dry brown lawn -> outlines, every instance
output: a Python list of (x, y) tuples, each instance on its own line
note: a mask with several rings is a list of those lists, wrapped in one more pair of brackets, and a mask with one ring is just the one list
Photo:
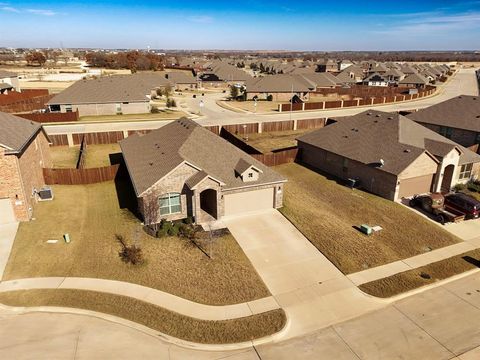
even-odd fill
[(361, 290), (376, 297), (387, 298), (427, 285), (476, 268), (480, 267), (480, 249), (478, 249), (415, 269), (397, 274), (392, 276), (367, 283), (359, 286)]
[[(276, 150), (297, 146), (297, 142), (295, 139), (300, 136), (311, 130), (293, 130), (289, 131), (265, 132), (254, 134), (248, 134), (248, 141), (245, 142), (250, 145), (259, 151), (263, 153), (267, 153)], [(243, 141), (245, 141), (244, 136), (240, 134), (236, 135)]]
[(85, 116), (80, 117), (79, 121), (84, 122), (88, 122), (121, 121), (144, 120), (172, 120), (180, 118), (186, 115), (185, 113), (176, 110), (164, 109), (166, 110), (161, 110), (157, 113), (132, 114), (112, 115)]
[[(107, 166), (111, 165), (110, 154), (117, 154), (121, 152), (118, 142), (117, 144), (109, 144), (87, 145), (87, 149), (85, 157), (85, 168), (91, 168)], [(53, 168), (75, 168), (79, 157), (79, 146), (75, 146), (71, 147), (67, 146), (54, 146), (50, 148), (51, 157), (52, 155)]]
[(52, 160), (52, 164), (53, 168), (75, 168), (78, 160), (79, 154), (79, 146), (75, 146), (71, 147), (67, 146), (50, 146), (50, 152)]
[[(346, 274), (385, 264), (459, 242), (458, 238), (399, 204), (359, 190), (352, 190), (339, 184), (335, 181), (297, 164), (286, 164), (274, 168), (289, 179), (285, 187), (284, 208), (280, 210), (327, 258)], [(379, 225), (384, 229), (369, 237), (353, 228), (362, 224), (373, 226)]]
[(284, 311), (279, 309), (252, 316), (231, 320), (221, 321), (208, 321), (190, 318), (154, 305), (128, 297), (90, 291), (63, 289), (35, 289), (0, 293), (0, 302), (10, 306), (34, 307), (41, 306), (51, 306), (79, 308), (108, 314), (123, 318), (141, 324), (165, 334), (188, 341), (213, 344), (242, 342), (267, 336), (278, 332), (285, 326), (286, 318)]
[[(196, 302), (217, 305), (233, 304), (249, 301), (271, 295), (234, 238), (230, 235), (216, 238), (211, 248), (211, 260), (188, 240), (175, 237), (158, 239), (148, 236), (143, 230), (138, 220), (127, 209), (120, 209), (114, 182), (107, 182), (93, 185), (53, 186), (55, 197), (54, 201), (38, 203), (33, 211), (36, 220), (20, 225), (3, 278), (5, 280), (34, 277), (64, 276), (71, 277), (87, 277), (119, 280), (156, 288)], [(121, 248), (115, 237), (115, 233), (123, 235), (129, 243), (136, 243), (143, 249), (145, 264), (136, 266), (124, 264), (118, 255)], [(68, 245), (63, 241), (62, 235), (69, 232), (72, 241)], [(134, 190), (122, 188), (118, 189), (122, 196)], [(45, 242), (50, 239), (59, 239), (57, 244), (49, 244)], [(127, 200), (122, 199), (122, 205)]]

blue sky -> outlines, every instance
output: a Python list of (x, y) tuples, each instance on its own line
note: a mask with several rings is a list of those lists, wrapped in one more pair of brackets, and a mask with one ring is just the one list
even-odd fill
[(44, 1), (0, 0), (0, 46), (16, 47), (82, 47), (129, 48), (197, 49), (219, 49), (312, 50), (328, 51), (338, 50), (480, 50), (480, 1), (409, 1), (306, 1), (261, 0), (219, 1), (110, 1)]

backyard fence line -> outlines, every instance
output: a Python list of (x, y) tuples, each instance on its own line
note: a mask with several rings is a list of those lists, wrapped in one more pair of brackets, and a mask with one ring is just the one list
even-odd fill
[(79, 114), (77, 109), (75, 112), (57, 113), (40, 113), (18, 114), (14, 114), (19, 117), (20, 117), (37, 122), (42, 123), (68, 122), (73, 122), (79, 120)]
[(78, 185), (91, 184), (114, 180), (119, 170), (119, 163), (114, 165), (96, 168), (91, 168), (87, 169), (83, 168), (77, 169), (61, 169), (43, 168), (43, 174), (46, 185)]
[(317, 102), (278, 104), (278, 112), (299, 111), (333, 109), (339, 109), (349, 107), (353, 107), (371, 105), (375, 105), (410, 101), (432, 95), (437, 89), (429, 85), (424, 91), (420, 91), (415, 94), (400, 94), (387, 96), (369, 97), (361, 99), (351, 100), (340, 100)]
[(291, 163), (295, 161), (297, 157), (298, 152), (298, 148), (291, 148), (289, 149), (285, 149), (273, 152), (262, 154), (252, 154), (251, 156), (262, 163), (267, 166), (275, 166), (287, 163)]

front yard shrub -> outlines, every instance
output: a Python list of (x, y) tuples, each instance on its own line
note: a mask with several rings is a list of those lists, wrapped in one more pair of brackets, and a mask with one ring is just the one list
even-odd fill
[(467, 186), (468, 190), (476, 192), (480, 192), (480, 182), (478, 181), (470, 181)]
[(467, 185), (465, 184), (456, 184), (455, 186), (455, 190), (458, 192), (465, 190), (467, 187)]
[(273, 94), (272, 96), (271, 94), (267, 96), (266, 100), (269, 101), (273, 101)]
[(133, 265), (138, 265), (142, 264), (144, 260), (142, 251), (140, 247), (135, 245), (128, 245), (123, 236), (116, 233), (116, 239), (120, 244), (122, 248), (120, 252), (119, 251), (119, 256), (123, 262), (127, 263), (131, 263)]

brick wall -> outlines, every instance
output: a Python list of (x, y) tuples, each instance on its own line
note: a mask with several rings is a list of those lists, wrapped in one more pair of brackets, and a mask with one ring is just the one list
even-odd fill
[[(451, 140), (465, 147), (470, 147), (475, 145), (476, 136), (477, 132), (462, 129), (452, 128), (452, 133)], [(438, 133), (440, 132), (440, 125), (422, 123), (418, 122), (429, 129)]]
[(390, 200), (394, 200), (397, 183), (397, 177), (375, 168), (350, 159), (346, 159), (343, 157), (301, 142), (299, 142), (299, 159), (302, 163), (325, 172), (343, 180), (351, 178), (358, 178), (360, 181), (360, 187), (368, 191)]
[(42, 167), (51, 167), (52, 164), (47, 139), (41, 131), (30, 143), (22, 154), (18, 155), (6, 155), (3, 149), (0, 149), (0, 198), (11, 198), (12, 204), (17, 220), (22, 221), (28, 221), (31, 217), (31, 210), (34, 206), (35, 200), (32, 194), (33, 189), (39, 189), (45, 185), (43, 177)]

